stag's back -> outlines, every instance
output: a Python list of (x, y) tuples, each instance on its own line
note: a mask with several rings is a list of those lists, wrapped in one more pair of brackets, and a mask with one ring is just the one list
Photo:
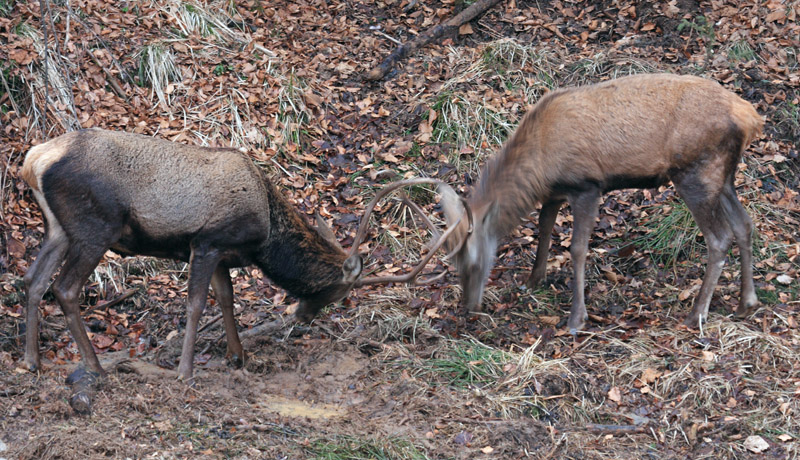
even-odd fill
[(547, 197), (555, 189), (579, 186), (582, 181), (590, 181), (607, 190), (626, 186), (627, 181), (632, 181), (631, 186), (643, 186), (647, 183), (666, 180), (668, 173), (693, 164), (701, 156), (712, 157), (719, 152), (720, 166), (738, 161), (740, 157), (730, 158), (729, 151), (741, 152), (760, 132), (763, 121), (751, 105), (715, 82), (697, 77), (666, 74), (648, 74), (626, 77), (594, 85), (558, 90), (545, 95), (523, 119), (515, 133), (496, 157), (488, 163), (483, 180), (483, 193), (488, 195), (492, 189), (515, 188), (517, 194), (533, 192), (533, 197), (519, 198), (529, 209), (531, 202)]
[[(267, 190), (268, 184), (250, 160), (234, 149), (206, 148), (175, 143), (142, 135), (93, 129), (88, 129), (69, 133), (30, 149), (23, 164), (22, 176), (35, 192), (40, 205), (52, 214), (56, 224), (69, 225), (97, 216), (108, 222), (122, 222), (128, 231), (134, 231), (155, 241), (180, 235), (190, 236), (206, 229), (223, 229), (227, 223), (242, 226), (242, 216), (268, 232), (270, 203)], [(85, 219), (73, 218), (74, 213), (82, 213)]]

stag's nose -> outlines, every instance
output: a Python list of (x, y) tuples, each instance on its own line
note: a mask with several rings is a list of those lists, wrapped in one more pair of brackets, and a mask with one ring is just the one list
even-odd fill
[(470, 312), (477, 312), (482, 310), (482, 294), (483, 289), (479, 289), (476, 293), (475, 291), (465, 290), (462, 299), (462, 303), (466, 310)]

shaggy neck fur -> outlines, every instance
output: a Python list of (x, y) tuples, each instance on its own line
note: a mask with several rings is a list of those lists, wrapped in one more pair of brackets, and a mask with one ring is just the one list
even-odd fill
[(346, 258), (345, 252), (326, 240), (291, 206), (286, 198), (273, 187), (268, 186), (272, 208), (270, 215), (270, 231), (280, 238), (266, 238), (266, 244), (261, 247), (257, 256), (257, 264), (269, 278), (296, 297), (303, 299), (315, 297), (321, 291), (341, 283), (343, 276), (342, 267)]

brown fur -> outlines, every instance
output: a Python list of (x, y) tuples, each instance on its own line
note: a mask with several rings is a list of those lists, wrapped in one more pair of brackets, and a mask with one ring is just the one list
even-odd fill
[(183, 378), (191, 378), (194, 337), (199, 316), (205, 304), (209, 283), (213, 286), (224, 313), (229, 354), (241, 361), (243, 355), (232, 314), (232, 293), (228, 268), (256, 263), (268, 277), (302, 301), (296, 315), (308, 321), (325, 305), (343, 299), (360, 275), (361, 263), (359, 256), (348, 258), (339, 245), (317, 232), (247, 157), (233, 149), (196, 147), (133, 134), (91, 129), (68, 133), (31, 149), (23, 164), (22, 175), (32, 188), (47, 218), (48, 230), (39, 256), (25, 277), (28, 294), (28, 331), (25, 360), (32, 369), (38, 367), (38, 304), (51, 277), (63, 260), (65, 264), (52, 287), (85, 361), (93, 370), (102, 373), (79, 318), (77, 296), (83, 283), (108, 249), (127, 255), (141, 254), (189, 261), (190, 267), (187, 332), (179, 372)]
[(595, 85), (557, 90), (545, 95), (524, 118), (501, 152), (488, 162), (473, 201), (477, 204), (498, 201), (500, 205), (500, 229), (504, 235), (518, 225), (521, 218), (533, 210), (535, 205), (551, 196), (555, 184), (573, 184), (587, 179), (604, 185), (611, 176), (648, 177), (664, 176), (672, 168), (682, 168), (697, 161), (707, 153), (709, 147), (716, 147), (728, 132), (728, 123), (732, 122), (744, 132), (743, 146), (748, 145), (761, 131), (764, 122), (752, 105), (712, 81), (697, 77), (662, 74), (646, 74), (617, 79)]
[[(583, 301), (583, 267), (588, 240), (596, 213), (596, 201), (603, 192), (623, 188), (655, 187), (671, 180), (692, 211), (710, 246), (709, 267), (700, 293), (686, 324), (696, 325), (705, 318), (726, 250), (734, 235), (742, 253), (742, 298), (737, 314), (742, 315), (757, 303), (753, 287), (750, 244), (752, 224), (736, 198), (733, 182), (736, 166), (746, 146), (761, 133), (763, 121), (752, 105), (712, 81), (692, 76), (654, 74), (632, 76), (588, 86), (558, 90), (545, 95), (525, 116), (500, 153), (488, 161), (479, 184), (469, 202), (475, 215), (476, 227), (472, 235), (466, 236), (466, 223), (449, 245), (451, 249), (463, 242), (456, 259), (466, 302), (470, 308), (479, 308), (482, 291), (489, 273), (488, 260), (493, 257), (497, 239), (508, 233), (542, 202), (542, 229), (535, 267), (529, 279), (531, 285), (538, 283), (544, 276), (550, 234), (558, 207), (568, 200), (575, 216), (572, 252), (576, 279), (569, 327), (574, 331), (582, 327), (586, 316)], [(443, 202), (449, 223), (460, 213), (457, 201), (450, 192)]]

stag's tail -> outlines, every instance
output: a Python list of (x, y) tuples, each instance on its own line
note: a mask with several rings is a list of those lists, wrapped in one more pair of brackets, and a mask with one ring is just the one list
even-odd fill
[(755, 109), (752, 104), (740, 98), (736, 97), (731, 111), (731, 115), (734, 121), (744, 134), (743, 148), (749, 145), (753, 140), (761, 135), (763, 128), (764, 120)]

